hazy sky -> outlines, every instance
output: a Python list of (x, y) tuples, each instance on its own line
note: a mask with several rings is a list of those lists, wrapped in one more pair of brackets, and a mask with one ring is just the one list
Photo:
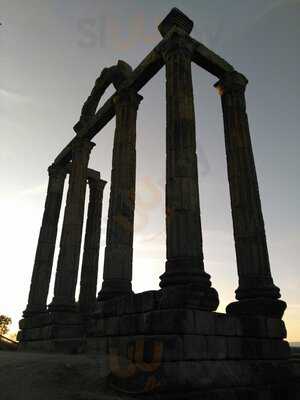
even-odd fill
[[(187, 0), (183, 1), (109, 0), (0, 0), (0, 35), (1, 57), (0, 91), (1, 141), (0, 153), (1, 175), (0, 220), (0, 312), (10, 315), (14, 321), (14, 330), (26, 305), (36, 245), (41, 222), (48, 179), (47, 169), (58, 153), (74, 135), (72, 128), (79, 118), (81, 108), (102, 69), (123, 59), (135, 68), (161, 38), (156, 27), (173, 6), (177, 6), (195, 22), (192, 36), (212, 49), (248, 77), (247, 105), (274, 282), (281, 288), (282, 298), (289, 303), (285, 316), (290, 341), (300, 341), (300, 281), (298, 269), (300, 191), (299, 186), (300, 161), (299, 156), (300, 141), (299, 128), (300, 109), (299, 88), (300, 0)], [(195, 66), (193, 72), (197, 127), (197, 140), (200, 194), (206, 271), (212, 275), (213, 286), (218, 290), (221, 302), (220, 311), (233, 299), (237, 283), (237, 278), (226, 168), (223, 128), (220, 100), (213, 86), (217, 79)], [(135, 232), (133, 286), (136, 291), (158, 288), (160, 274), (164, 272), (165, 252), (164, 202), (165, 162), (165, 96), (164, 69), (140, 92), (144, 97), (138, 116), (137, 151), (137, 199)], [(90, 167), (100, 170), (104, 180), (110, 181), (110, 176), (114, 120), (94, 139), (97, 145), (91, 156)], [(99, 273), (99, 287), (101, 283), (109, 188), (109, 183), (105, 190)], [(101, 104), (114, 91), (110, 88)]]

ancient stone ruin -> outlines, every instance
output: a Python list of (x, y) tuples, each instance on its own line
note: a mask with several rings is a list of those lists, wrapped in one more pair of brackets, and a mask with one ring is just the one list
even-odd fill
[[(250, 399), (279, 399), (291, 377), (289, 358), (290, 350), (282, 317), (287, 304), (280, 299), (280, 289), (274, 285), (270, 267), (264, 225), (246, 110), (245, 91), (248, 81), (227, 62), (190, 36), (194, 23), (178, 9), (173, 9), (158, 27), (162, 39), (134, 70), (123, 61), (103, 70), (83, 108), (79, 122), (74, 127), (76, 135), (57, 157), (49, 169), (49, 184), (34, 266), (28, 302), (20, 327), (19, 339), (23, 350), (62, 351), (96, 353), (107, 365), (110, 382), (117, 388), (135, 392), (204, 391), (208, 393), (224, 393), (228, 396), (263, 396)], [(223, 111), (227, 162), (239, 286), (236, 291), (236, 301), (228, 305), (225, 313), (215, 313), (219, 303), (218, 292), (212, 287), (210, 275), (204, 270), (198, 182), (194, 104), (191, 66), (192, 62), (217, 77), (216, 87), (220, 95)], [(143, 98), (138, 93), (164, 65), (166, 71), (167, 137), (166, 166), (166, 241), (167, 257), (164, 274), (160, 278), (160, 290), (134, 294), (131, 287), (134, 225), (136, 158), (136, 123), (139, 104)], [(102, 289), (96, 295), (103, 190), (106, 182), (100, 179), (100, 173), (88, 168), (89, 156), (94, 144), (92, 140), (115, 115), (116, 119)], [(65, 179), (69, 174), (69, 181), (55, 282), (54, 296), (50, 305), (47, 301)], [(78, 276), (86, 191), (87, 185), (90, 192), (83, 255), (79, 302), (74, 301)], [(96, 111), (103, 94), (112, 83), (117, 91)]]

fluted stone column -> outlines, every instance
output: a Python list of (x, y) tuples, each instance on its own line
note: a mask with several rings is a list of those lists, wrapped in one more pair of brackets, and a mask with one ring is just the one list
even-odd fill
[(186, 40), (184, 35), (174, 34), (163, 54), (166, 65), (167, 134), (166, 149), (166, 217), (167, 239), (167, 254), (166, 271), (161, 277), (160, 287), (183, 285), (193, 285), (196, 291), (202, 291), (203, 304), (199, 303), (199, 307), (214, 310), (218, 305), (218, 294), (211, 286), (210, 277), (204, 270), (202, 243), (202, 233), (200, 215), (198, 180), (195, 123), (195, 116), (193, 94), (192, 74), (191, 69), (192, 49)]
[(94, 310), (96, 302), (96, 295), (98, 271), (99, 251), (100, 243), (101, 223), (102, 211), (103, 191), (107, 182), (100, 179), (100, 173), (98, 173), (98, 178), (88, 178), (89, 192), (89, 198), (88, 213), (86, 227), (84, 249), (81, 276), (79, 302), (79, 307), (81, 312), (86, 314)]
[(279, 289), (274, 285), (270, 268), (267, 245), (256, 172), (246, 111), (245, 90), (248, 81), (244, 76), (236, 72), (231, 72), (215, 85), (221, 94), (224, 122), (226, 151), (228, 172), (236, 254), (239, 279), (239, 286), (236, 292), (236, 297), (239, 301), (228, 305), (227, 312), (241, 314), (259, 314), (277, 317), (281, 317), (286, 307), (285, 302), (278, 300), (280, 294)]
[(74, 145), (72, 151), (72, 162), (64, 218), (60, 246), (60, 251), (59, 255), (55, 282), (53, 303), (50, 306), (51, 311), (73, 311), (75, 308), (75, 293), (78, 275), (80, 253), (83, 221), (87, 178), (87, 169), (90, 152), (95, 144), (83, 139), (79, 139)]
[(53, 165), (48, 168), (49, 178), (48, 187), (42, 223), (39, 236), (34, 265), (27, 308), (24, 312), (24, 316), (45, 312), (47, 308), (47, 299), (52, 270), (57, 234), (57, 229), (63, 193), (65, 178), (67, 173), (67, 169), (65, 166), (57, 165)]
[(102, 288), (98, 296), (99, 301), (133, 292), (131, 284), (132, 278), (133, 237), (134, 221), (135, 195), (136, 165), (136, 123), (138, 106), (143, 97), (132, 91), (120, 92), (115, 98), (116, 124), (113, 153), (111, 180), (111, 187), (105, 253), (103, 281)]

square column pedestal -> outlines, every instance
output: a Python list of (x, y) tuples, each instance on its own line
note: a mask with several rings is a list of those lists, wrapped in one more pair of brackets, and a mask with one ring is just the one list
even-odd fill
[(193, 392), (205, 394), (205, 399), (286, 399), (292, 377), (291, 366), (289, 362), (290, 350), (288, 342), (284, 340), (287, 334), (283, 320), (264, 317), (238, 317), (215, 312), (204, 311), (194, 308), (187, 293), (182, 292), (181, 298), (173, 297), (171, 291), (159, 290), (130, 295), (100, 303), (89, 324), (85, 351), (95, 354), (106, 368), (109, 384), (117, 390), (133, 394), (155, 393), (162, 397), (167, 392), (167, 398), (181, 398), (182, 393)]
[(18, 336), (18, 340), (20, 341), (19, 348), (21, 350), (49, 352), (59, 352), (72, 354), (83, 352), (85, 342), (84, 338), (85, 328), (85, 324), (83, 316), (78, 312), (52, 312), (50, 311), (43, 314), (35, 315), (22, 320), (19, 322), (20, 330)]

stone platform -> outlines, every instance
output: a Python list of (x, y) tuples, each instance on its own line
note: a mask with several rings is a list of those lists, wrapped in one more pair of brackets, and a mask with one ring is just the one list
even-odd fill
[(286, 329), (283, 321), (279, 319), (260, 317), (240, 317), (214, 312), (199, 310), (195, 298), (186, 291), (175, 295), (174, 290), (163, 289), (159, 291), (151, 291), (98, 303), (97, 309), (87, 321), (81, 320), (81, 335), (74, 334), (78, 329), (79, 314), (72, 318), (68, 315), (40, 317), (41, 326), (33, 326), (22, 331), (26, 338), (22, 345), (22, 350), (80, 353), (86, 353), (98, 359), (106, 373), (111, 387), (129, 394), (155, 394), (161, 396), (189, 392), (203, 393), (209, 399), (237, 398), (248, 399), (287, 399), (279, 393), (288, 393), (294, 380), (292, 365), (289, 360), (290, 350), (286, 337)]
[(87, 352), (94, 352), (105, 357), (111, 384), (120, 390), (133, 393), (166, 392), (170, 393), (170, 388), (175, 391), (220, 390), (232, 392), (232, 388), (248, 391), (261, 389), (261, 393), (278, 393), (278, 382), (290, 382), (292, 373), (289, 361), (290, 351), (289, 344), (285, 341), (286, 331), (283, 321), (277, 319), (261, 317), (238, 317), (214, 312), (202, 311), (192, 306), (189, 298), (181, 297), (181, 308), (179, 303), (180, 299), (163, 290), (158, 292), (147, 292), (117, 300), (113, 300), (100, 304), (88, 327), (86, 347)]

